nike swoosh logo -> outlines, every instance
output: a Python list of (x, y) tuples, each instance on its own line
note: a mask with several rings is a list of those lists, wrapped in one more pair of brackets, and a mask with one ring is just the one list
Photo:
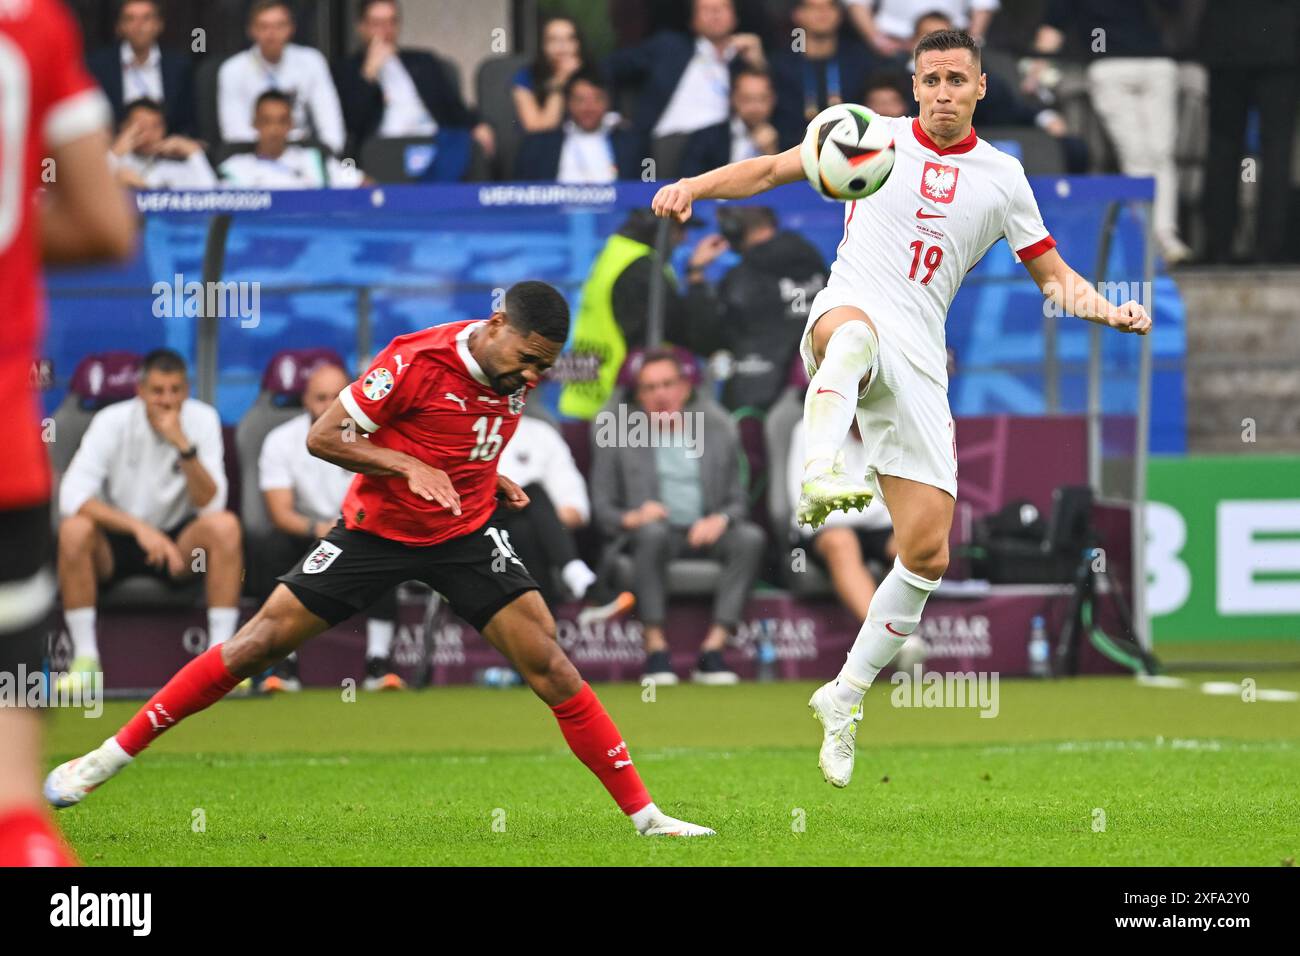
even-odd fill
[(835, 394), (843, 399), (843, 396), (838, 391), (821, 387), (820, 386), (816, 394), (828, 393)]
[(946, 214), (935, 214), (925, 213), (920, 207), (916, 212), (916, 218), (921, 219), (946, 218)]
[(885, 626), (887, 631), (895, 636), (906, 637), (911, 635), (901, 633), (893, 629), (892, 624), (887, 622)]

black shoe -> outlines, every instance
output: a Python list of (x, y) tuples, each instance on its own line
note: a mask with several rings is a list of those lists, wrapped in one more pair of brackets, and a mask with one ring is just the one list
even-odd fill
[(739, 682), (739, 677), (726, 666), (721, 651), (714, 650), (701, 652), (696, 669), (692, 676), (693, 682), (711, 685), (731, 685)]
[(666, 651), (657, 651), (647, 655), (643, 672), (643, 676), (652, 680), (657, 684), (668, 685), (676, 684), (679, 680), (672, 670), (670, 654)]

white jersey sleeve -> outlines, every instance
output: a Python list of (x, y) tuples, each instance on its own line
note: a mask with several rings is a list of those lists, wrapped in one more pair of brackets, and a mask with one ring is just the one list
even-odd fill
[(1021, 168), (1007, 211), (1003, 231), (1008, 243), (1019, 261), (1027, 262), (1053, 248), (1056, 244), (1046, 227), (1031, 188)]

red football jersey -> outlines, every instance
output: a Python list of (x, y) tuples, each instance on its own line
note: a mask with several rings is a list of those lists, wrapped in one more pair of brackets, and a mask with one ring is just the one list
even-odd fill
[(29, 375), (41, 340), (44, 313), (36, 190), (42, 183), (44, 161), (51, 149), (107, 126), (110, 117), (107, 102), (83, 65), (81, 39), (74, 20), (58, 0), (3, 0), (0, 4), (0, 304), (0, 407), (23, 424), (7, 437), (5, 466), (0, 469), (0, 510), (30, 507), (48, 500), (51, 488), (47, 452), (39, 431), (39, 404)]
[(497, 468), (500, 453), (517, 428), (527, 386), (506, 397), (496, 393), (468, 348), (468, 336), (482, 322), (474, 320), (450, 323), (397, 337), (377, 356), (361, 380), (351, 383), (340, 395), (343, 406), (376, 446), (404, 452), (447, 474), (460, 499), (461, 515), (411, 492), (405, 477), (356, 476), (342, 506), (346, 527), (412, 545), (431, 545), (476, 531), (489, 519), (497, 505)]

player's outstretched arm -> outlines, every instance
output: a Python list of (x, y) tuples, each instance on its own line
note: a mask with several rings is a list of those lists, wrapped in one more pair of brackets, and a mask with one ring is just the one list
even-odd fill
[(747, 198), (774, 188), (804, 178), (798, 146), (784, 152), (769, 156), (760, 156), (723, 166), (697, 176), (684, 178), (661, 188), (652, 201), (652, 209), (658, 216), (684, 222), (690, 218), (692, 203), (700, 199), (736, 199)]
[(336, 399), (329, 409), (312, 425), (307, 438), (307, 448), (312, 455), (356, 473), (377, 476), (399, 476), (407, 479), (411, 491), (427, 500), (437, 502), (457, 515), (461, 513), (459, 496), (445, 472), (430, 466), (410, 455), (391, 449), (383, 448), (357, 435), (357, 426), (340, 400)]
[(1143, 305), (1134, 299), (1117, 307), (1108, 301), (1091, 284), (1067, 265), (1056, 249), (1050, 250), (1025, 263), (1025, 267), (1044, 295), (1069, 314), (1099, 324), (1107, 325), (1122, 332), (1146, 335), (1152, 327), (1152, 320)]

